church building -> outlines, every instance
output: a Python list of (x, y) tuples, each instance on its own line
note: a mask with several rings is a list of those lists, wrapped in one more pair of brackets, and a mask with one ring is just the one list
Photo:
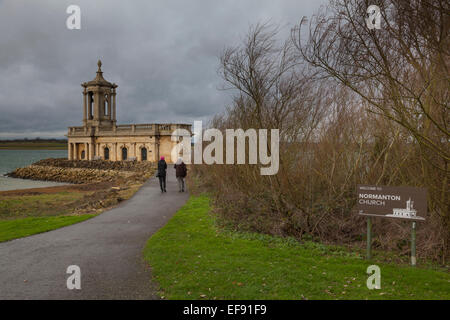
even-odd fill
[[(172, 133), (178, 129), (183, 129), (188, 132), (192, 133), (190, 124), (157, 123), (145, 124), (130, 124), (116, 125), (116, 94), (117, 84), (106, 81), (103, 77), (103, 73), (101, 69), (102, 64), (99, 59), (97, 73), (94, 80), (82, 83), (83, 91), (83, 126), (68, 127), (68, 160), (94, 160), (99, 159), (115, 161), (127, 160), (148, 161), (157, 162), (161, 156), (165, 157), (166, 161), (171, 162), (171, 153), (173, 148), (178, 142), (172, 140)], [(178, 136), (178, 141), (182, 138)]]

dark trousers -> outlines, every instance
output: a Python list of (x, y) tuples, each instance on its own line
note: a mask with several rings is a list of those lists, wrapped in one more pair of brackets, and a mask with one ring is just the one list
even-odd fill
[(179, 191), (183, 191), (184, 193), (185, 185), (184, 177), (177, 177), (178, 184), (179, 188)]
[(161, 191), (165, 191), (166, 189), (166, 176), (161, 176), (157, 177), (159, 178), (160, 188), (161, 186)]

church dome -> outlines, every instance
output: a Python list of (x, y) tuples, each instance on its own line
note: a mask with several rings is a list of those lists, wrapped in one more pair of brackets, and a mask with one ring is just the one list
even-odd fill
[(101, 69), (102, 64), (101, 60), (98, 60), (97, 66), (98, 64), (98, 69), (96, 73), (96, 77), (92, 80), (88, 82), (83, 83), (83, 86), (100, 86), (114, 88), (118, 86), (114, 84), (109, 82), (103, 78), (103, 73)]

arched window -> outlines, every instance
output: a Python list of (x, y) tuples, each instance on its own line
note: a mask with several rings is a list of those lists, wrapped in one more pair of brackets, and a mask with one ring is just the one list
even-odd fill
[(127, 149), (126, 147), (122, 147), (122, 160), (127, 160)]
[(142, 161), (146, 161), (147, 159), (147, 150), (145, 147), (141, 149), (141, 155)]
[(88, 119), (93, 119), (93, 110), (94, 96), (93, 92), (89, 91), (88, 96), (89, 96), (88, 105)]
[(109, 160), (109, 149), (110, 148), (106, 147), (104, 149), (104, 158), (105, 160)]

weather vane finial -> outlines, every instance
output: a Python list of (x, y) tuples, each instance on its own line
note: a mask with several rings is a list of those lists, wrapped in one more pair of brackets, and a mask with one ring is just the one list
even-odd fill
[(98, 60), (98, 64), (97, 62), (98, 68), (98, 72), (101, 72), (101, 68), (102, 64), (101, 60)]

